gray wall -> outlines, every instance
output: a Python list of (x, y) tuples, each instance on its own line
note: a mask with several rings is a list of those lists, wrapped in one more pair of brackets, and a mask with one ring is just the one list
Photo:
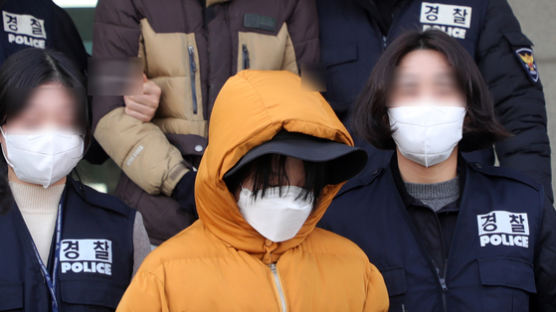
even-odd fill
[(544, 87), (548, 117), (548, 129), (552, 144), (552, 162), (553, 186), (556, 186), (556, 148), (556, 107), (556, 13), (556, 2), (553, 0), (509, 0), (515, 14), (520, 21), (524, 33), (534, 42), (535, 46), (534, 50), (541, 79)]

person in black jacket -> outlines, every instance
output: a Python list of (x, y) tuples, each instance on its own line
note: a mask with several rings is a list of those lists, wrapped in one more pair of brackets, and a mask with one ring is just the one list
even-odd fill
[(506, 168), (491, 167), (467, 161), (460, 153), (475, 150), (502, 141), (509, 135), (496, 120), (488, 89), (474, 61), (456, 41), (440, 31), (430, 30), (423, 32), (408, 32), (394, 41), (380, 58), (355, 108), (354, 123), (356, 133), (378, 148), (395, 150), (389, 165), (351, 180), (336, 197), (321, 222), (321, 226), (350, 239), (360, 246), (383, 274), (390, 298), (390, 311), (554, 311), (556, 296), (556, 213), (540, 185)]
[(50, 0), (0, 0), (0, 5), (2, 24), (0, 31), (0, 65), (12, 54), (20, 50), (30, 47), (39, 48), (43, 49), (47, 48), (59, 51), (63, 53), (75, 63), (83, 74), (87, 74), (87, 65), (88, 55), (82, 42), (81, 38), (70, 17), (65, 11)]
[[(0, 0), (0, 7), (2, 23), (0, 27), (0, 65), (11, 55), (21, 50), (29, 48), (51, 49), (62, 52), (71, 60), (84, 76), (88, 76), (88, 56), (81, 38), (71, 18), (66, 11), (59, 7), (52, 0)], [(93, 140), (84, 158), (92, 164), (102, 164), (108, 157), (97, 142)]]
[[(406, 30), (440, 29), (456, 39), (470, 54), (479, 68), (494, 98), (496, 117), (507, 130), (513, 134), (512, 138), (496, 144), (495, 150), (501, 166), (516, 169), (528, 175), (544, 185), (546, 194), (552, 199), (550, 148), (546, 124), (546, 111), (543, 91), (534, 57), (531, 41), (521, 32), (519, 23), (506, 0), (428, 1), (406, 0), (318, 0), (321, 52), (321, 59), (326, 69), (325, 73), (327, 90), (325, 96), (342, 120), (347, 124), (356, 98), (383, 51), (393, 40)], [(369, 171), (389, 161), (390, 155), (360, 141), (367, 148), (370, 155)], [(494, 163), (494, 149), (490, 147), (484, 150), (467, 155), (468, 159), (490, 165)]]
[(0, 207), (0, 288), (0, 311), (114, 311), (128, 284), (150, 249), (150, 244), (141, 214), (110, 195), (99, 193), (72, 179), (70, 173), (81, 159), (90, 141), (90, 128), (84, 79), (78, 69), (64, 54), (48, 49), (29, 48), (12, 54), (0, 68), (0, 141), (1, 145), (0, 168), (0, 201), (4, 206)]

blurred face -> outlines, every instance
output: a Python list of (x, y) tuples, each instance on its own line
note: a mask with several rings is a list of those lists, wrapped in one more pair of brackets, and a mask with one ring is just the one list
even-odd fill
[(460, 88), (452, 68), (443, 54), (433, 50), (417, 50), (407, 54), (401, 61), (396, 71), (392, 92), (388, 101), (388, 113), (391, 126), (394, 131), (392, 137), (396, 143), (400, 159), (406, 159), (417, 165), (428, 168), (449, 160), (456, 160), (457, 144), (462, 139), (463, 125), (466, 113), (466, 100), (463, 92)]
[[(9, 134), (24, 133), (28, 133), (47, 128), (53, 128), (67, 130), (76, 130), (75, 109), (75, 101), (67, 88), (58, 83), (49, 83), (38, 87), (34, 90), (28, 101), (26, 108), (16, 116), (9, 119), (3, 127), (4, 131)], [(2, 136), (2, 144), (4, 139)]]
[(25, 183), (33, 185), (41, 185), (46, 188), (52, 185), (63, 184), (67, 176), (80, 160), (83, 154), (84, 144), (83, 139), (76, 126), (76, 104), (71, 92), (61, 84), (55, 83), (49, 83), (36, 88), (31, 93), (24, 109), (14, 116), (10, 117), (2, 128), (4, 135), (0, 136), (4, 157), (9, 165), (8, 178), (19, 183)]
[(392, 90), (388, 102), (390, 107), (429, 104), (452, 106), (466, 106), (466, 101), (465, 96), (458, 84), (452, 68), (443, 54), (437, 51), (431, 50), (416, 50), (407, 54), (400, 63), (396, 71)]

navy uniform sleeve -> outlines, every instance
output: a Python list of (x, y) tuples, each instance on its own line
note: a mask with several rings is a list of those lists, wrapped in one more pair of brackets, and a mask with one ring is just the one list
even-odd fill
[(55, 26), (55, 38), (49, 42), (51, 48), (62, 52), (73, 60), (73, 61), (80, 69), (85, 76), (87, 75), (87, 71), (88, 55), (86, 51), (81, 38), (71, 18), (66, 11), (60, 8), (54, 8), (56, 21)]
[(546, 201), (543, 216), (540, 235), (536, 245), (535, 254), (535, 275), (537, 294), (532, 296), (531, 305), (531, 311), (553, 311), (556, 306), (556, 219), (556, 211), (547, 199)]
[(508, 131), (512, 133), (512, 137), (497, 144), (496, 149), (501, 166), (517, 169), (533, 178), (543, 185), (549, 198), (553, 200), (552, 194), (549, 138), (547, 132), (547, 117), (543, 90), (539, 77), (532, 48), (532, 44), (522, 32), (519, 23), (506, 0), (490, 0), (481, 31), (476, 56), (479, 67), (490, 89), (495, 102), (495, 108), (498, 119)]
[[(55, 36), (54, 40), (49, 40), (49, 47), (62, 52), (71, 59), (80, 70), (86, 78), (88, 75), (88, 60), (89, 56), (85, 48), (81, 37), (71, 18), (65, 10), (60, 8), (53, 4), (54, 8), (54, 23), (55, 30), (52, 34)], [(86, 160), (93, 164), (102, 164), (108, 157), (97, 141), (93, 137), (92, 140), (85, 156)], [(89, 98), (89, 116), (92, 116), (91, 102), (91, 98)]]

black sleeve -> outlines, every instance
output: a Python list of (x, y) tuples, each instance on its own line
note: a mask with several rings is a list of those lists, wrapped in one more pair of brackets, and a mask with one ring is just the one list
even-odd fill
[(186, 173), (181, 179), (175, 187), (173, 191), (172, 196), (179, 204), (181, 209), (192, 216), (194, 220), (198, 219), (198, 215), (196, 210), (195, 195), (195, 188), (196, 172), (191, 170)]
[[(534, 61), (532, 44), (522, 32), (519, 23), (506, 0), (490, 0), (479, 38), (476, 56), (479, 67), (490, 89), (495, 102), (496, 115), (504, 127), (514, 136), (497, 144), (496, 149), (501, 166), (516, 169), (528, 175), (544, 185), (546, 194), (553, 201), (551, 179), (550, 148), (547, 130), (547, 117), (543, 90)], [(520, 52), (526, 59), (520, 58)]]
[(54, 7), (55, 25), (55, 34), (50, 47), (63, 53), (69, 57), (80, 69), (85, 76), (87, 75), (87, 71), (88, 55), (83, 44), (82, 39), (71, 18), (66, 11), (58, 7)]
[(535, 261), (534, 265), (537, 294), (532, 297), (531, 306), (531, 311), (553, 311), (556, 307), (556, 212), (549, 201), (546, 199), (543, 216), (540, 235), (537, 240), (535, 248)]
[[(81, 71), (85, 77), (88, 77), (88, 60), (89, 56), (85, 49), (82, 39), (70, 16), (65, 10), (58, 7), (54, 7), (55, 25), (55, 38), (51, 42), (51, 46), (50, 47), (63, 53), (70, 58)], [(93, 164), (101, 164), (109, 158), (94, 137), (91, 137), (91, 141), (85, 156), (83, 158)], [(88, 97), (90, 122), (92, 123), (92, 110), (91, 105), (92, 99)]]

